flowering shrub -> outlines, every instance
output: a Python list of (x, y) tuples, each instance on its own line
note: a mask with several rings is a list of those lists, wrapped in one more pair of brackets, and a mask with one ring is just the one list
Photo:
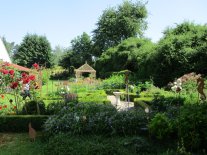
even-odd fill
[[(19, 106), (20, 100), (20, 93), (22, 90), (23, 83), (24, 84), (30, 83), (31, 89), (34, 89), (34, 87), (32, 87), (35, 83), (35, 75), (28, 75), (30, 74), (23, 72), (22, 74), (21, 72), (16, 70), (7, 62), (0, 62), (0, 93), (1, 99), (4, 99), (4, 94), (8, 94), (7, 93), (14, 95), (14, 101), (10, 100), (10, 108), (9, 110), (5, 110), (9, 107), (7, 105), (3, 105), (3, 103), (0, 99), (0, 113), (8, 112), (10, 109), (10, 111), (15, 109), (18, 114), (18, 109), (20, 105)], [(40, 69), (39, 68), (38, 64), (34, 64), (34, 66), (32, 66), (36, 69)]]

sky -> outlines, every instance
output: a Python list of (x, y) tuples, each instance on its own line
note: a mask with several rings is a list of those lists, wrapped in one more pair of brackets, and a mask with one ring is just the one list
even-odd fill
[[(110, 7), (116, 7), (122, 4), (124, 0), (0, 0), (0, 37), (4, 36), (8, 42), (14, 42), (17, 44), (21, 43), (26, 34), (34, 34), (46, 36), (51, 44), (52, 48), (56, 46), (66, 47), (64, 48), (70, 47), (70, 41), (85, 32), (92, 36), (92, 31), (96, 28), (96, 24), (98, 21), (104, 10)], [(154, 42), (157, 42), (163, 36), (162, 32), (168, 27), (173, 27), (185, 21), (189, 21), (198, 24), (207, 24), (207, 10), (205, 9), (207, 6), (207, 0), (148, 0), (146, 7), (148, 11), (148, 15), (147, 20), (148, 24), (148, 28), (145, 32), (145, 36), (149, 38)], [(136, 0), (131, 0), (132, 2), (136, 2)]]

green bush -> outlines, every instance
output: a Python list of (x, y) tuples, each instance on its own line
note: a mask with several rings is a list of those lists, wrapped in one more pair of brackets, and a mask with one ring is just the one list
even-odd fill
[(137, 110), (124, 111), (118, 112), (114, 115), (113, 114), (109, 120), (109, 126), (111, 126), (112, 130), (112, 134), (125, 135), (135, 135), (141, 133), (143, 133), (142, 128), (146, 128), (147, 124), (147, 117), (145, 111), (141, 109), (137, 109)]
[(70, 102), (66, 103), (62, 101), (54, 101), (50, 103), (49, 103), (47, 107), (46, 114), (49, 115), (53, 115), (59, 113), (61, 110), (62, 109), (66, 106), (71, 106), (69, 105), (74, 106), (72, 105), (77, 103), (75, 102)]
[(138, 154), (143, 155), (150, 154), (154, 154), (154, 150), (150, 147), (149, 143), (143, 138), (137, 137), (107, 137), (94, 135), (84, 136), (76, 136), (69, 134), (59, 134), (55, 136), (50, 138), (48, 143), (47, 144), (44, 148), (44, 154), (47, 155), (100, 155), (133, 155)]
[(78, 102), (81, 103), (100, 103), (109, 104), (110, 102), (107, 98), (107, 96), (104, 90), (97, 90), (99, 91), (94, 91), (86, 92), (78, 93)]
[(26, 102), (22, 109), (22, 114), (27, 114), (31, 115), (38, 114), (38, 105), (39, 107), (40, 114), (45, 114), (46, 112), (46, 110), (44, 102), (41, 100), (33, 100)]
[(185, 100), (185, 98), (181, 97), (174, 97), (172, 96), (168, 97), (162, 96), (158, 96), (154, 98), (150, 104), (151, 108), (155, 111), (162, 112), (166, 112), (169, 108), (173, 106), (178, 107), (183, 105)]
[(165, 113), (157, 113), (154, 118), (150, 121), (149, 126), (149, 130), (152, 136), (153, 136), (160, 140), (168, 138), (172, 132), (172, 125), (170, 121), (170, 120)]
[(140, 107), (140, 106), (144, 108), (149, 107), (149, 103), (154, 99), (150, 97), (144, 97), (142, 98), (135, 98), (134, 101), (134, 107), (137, 108), (135, 107)]
[(105, 89), (106, 94), (109, 95), (114, 95), (113, 92), (122, 92), (124, 90), (122, 89), (123, 90), (119, 89)]
[(44, 123), (48, 117), (49, 116), (43, 115), (8, 115), (6, 116), (0, 116), (0, 132), (27, 132), (28, 130), (28, 126), (29, 122), (31, 122), (34, 129), (36, 130), (40, 130), (44, 129), (42, 127)]
[(126, 135), (139, 133), (141, 132), (141, 128), (146, 127), (147, 121), (146, 116), (143, 110), (129, 111), (125, 111), (117, 112), (115, 108), (111, 105), (94, 104), (77, 104), (73, 109), (65, 107), (59, 113), (55, 115), (50, 117), (46, 122), (44, 126), (45, 127), (45, 131), (49, 136), (61, 132), (69, 132), (75, 134), (86, 134), (90, 133), (101, 134), (112, 135), (110, 134)]
[(133, 102), (135, 98), (139, 97), (139, 95), (135, 93), (130, 93), (126, 94), (128, 93), (123, 93), (121, 96), (121, 100), (127, 100), (129, 95), (129, 101)]
[(125, 84), (124, 77), (123, 75), (112, 75), (111, 77), (107, 79), (102, 81), (101, 86), (100, 84), (99, 89), (121, 89), (125, 88)]
[(207, 113), (206, 111), (207, 107), (207, 103), (205, 103), (198, 105), (199, 104), (188, 105), (184, 105), (180, 110), (180, 118), (179, 116), (177, 127), (179, 132), (179, 136), (180, 140), (183, 139), (184, 145), (188, 150), (193, 150), (198, 151), (203, 149), (207, 150)]

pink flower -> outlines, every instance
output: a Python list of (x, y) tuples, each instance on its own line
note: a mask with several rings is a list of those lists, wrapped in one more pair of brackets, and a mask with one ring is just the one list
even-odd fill
[(3, 70), (3, 74), (9, 74), (9, 71), (5, 69)]
[(36, 62), (35, 64), (34, 62), (33, 67), (38, 70), (39, 68), (39, 66)]

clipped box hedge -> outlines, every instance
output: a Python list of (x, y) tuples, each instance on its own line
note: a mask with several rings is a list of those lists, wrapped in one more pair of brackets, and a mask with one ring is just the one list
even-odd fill
[(153, 99), (152, 97), (143, 97), (141, 98), (135, 98), (134, 101), (134, 106), (135, 108), (140, 107), (140, 106), (144, 108), (149, 107), (148, 103), (149, 104)]
[(121, 96), (121, 100), (127, 100), (129, 95), (129, 101), (133, 102), (135, 98), (138, 98), (140, 96), (138, 94), (134, 93), (128, 93), (128, 95), (125, 91)]
[(42, 127), (45, 121), (47, 120), (48, 116), (46, 115), (8, 115), (4, 116), (0, 116), (0, 132), (28, 132), (28, 125), (30, 121), (32, 123), (32, 127), (36, 130), (39, 131), (43, 129)]

